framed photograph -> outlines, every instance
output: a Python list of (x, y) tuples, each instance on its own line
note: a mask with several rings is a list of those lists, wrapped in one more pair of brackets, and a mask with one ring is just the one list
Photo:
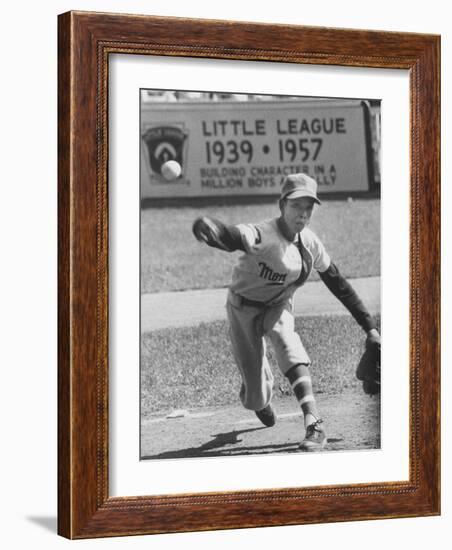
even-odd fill
[[(360, 325), (352, 318), (344, 318), (345, 308), (325, 286), (329, 271), (313, 276), (319, 265), (303, 272), (298, 248), (267, 223), (271, 218), (284, 222), (278, 203), (285, 182), (305, 181), (299, 174), (307, 175), (323, 202), (316, 206), (300, 233), (309, 247), (314, 230), (341, 270), (353, 277), (354, 292), (360, 295), (376, 329), (380, 313), (380, 99), (341, 99), (199, 91), (141, 89), (140, 99), (141, 179), (141, 257), (140, 459), (198, 458), (298, 452), (300, 445), (314, 451), (380, 449), (380, 395), (370, 400), (358, 382), (350, 389), (359, 360), (357, 342), (363, 342)], [(212, 240), (208, 251), (190, 231), (194, 227), (216, 227), (238, 233), (238, 244), (228, 247)], [(304, 439), (304, 415), (313, 412), (319, 419), (322, 407), (322, 429), (316, 432), (321, 440)], [(270, 374), (262, 392), (257, 389), (263, 382), (253, 374), (266, 367), (267, 355), (261, 346), (264, 332), (269, 342)], [(254, 229), (267, 236), (247, 254), (241, 240)], [(242, 334), (236, 315), (269, 325), (259, 333), (249, 326)], [(297, 190), (301, 204), (314, 201), (309, 190)], [(245, 302), (227, 313), (225, 303)], [(303, 342), (292, 334), (293, 317)], [(286, 311), (289, 299), (293, 303), (293, 315)], [(274, 422), (279, 426), (273, 430), (263, 429)], [(356, 425), (344, 421), (345, 417), (356, 419)], [(270, 417), (260, 418), (266, 406)], [(309, 380), (311, 366), (315, 385)], [(303, 360), (308, 366), (296, 366)]]
[(440, 37), (428, 35), (79, 12), (59, 15), (59, 164), (58, 168), (59, 250), (59, 413), (58, 530), (63, 537), (81, 538), (433, 515), (440, 514), (439, 213), (439, 71)]

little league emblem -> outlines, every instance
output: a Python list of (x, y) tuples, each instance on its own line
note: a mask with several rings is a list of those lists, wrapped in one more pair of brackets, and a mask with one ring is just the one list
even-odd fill
[(147, 149), (147, 158), (149, 162), (150, 171), (152, 176), (157, 176), (160, 181), (166, 181), (161, 175), (161, 166), (169, 160), (176, 160), (183, 168), (184, 164), (184, 151), (187, 135), (181, 128), (173, 126), (160, 126), (148, 128), (142, 137)]

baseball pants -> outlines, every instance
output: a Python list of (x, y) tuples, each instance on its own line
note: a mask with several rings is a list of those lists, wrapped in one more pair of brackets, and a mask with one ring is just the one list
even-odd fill
[(268, 337), (272, 343), (280, 370), (284, 374), (293, 366), (300, 363), (310, 364), (310, 359), (298, 335), (295, 331), (292, 302), (289, 300), (279, 305), (263, 307), (243, 304), (241, 297), (229, 291), (226, 307), (230, 327), (229, 331), (234, 357), (242, 377), (242, 384), (240, 392), (240, 398), (245, 408), (253, 410), (261, 410), (270, 403), (272, 397), (273, 377), (266, 355), (266, 344), (264, 336)]

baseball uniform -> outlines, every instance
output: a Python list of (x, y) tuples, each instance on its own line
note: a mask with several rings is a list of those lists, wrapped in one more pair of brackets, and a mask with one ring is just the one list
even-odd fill
[(270, 340), (274, 348), (279, 367), (284, 374), (293, 366), (300, 363), (310, 364), (310, 359), (294, 327), (293, 306), (293, 294), (308, 278), (312, 270), (325, 271), (330, 266), (330, 259), (323, 245), (314, 232), (307, 228), (297, 234), (294, 241), (289, 241), (280, 230), (277, 218), (253, 225), (238, 225), (245, 251), (234, 270), (228, 295), (227, 310), (230, 327), (230, 335), (234, 356), (242, 376), (241, 401), (246, 408), (254, 410), (262, 409), (271, 401), (273, 378), (266, 356), (265, 334)]

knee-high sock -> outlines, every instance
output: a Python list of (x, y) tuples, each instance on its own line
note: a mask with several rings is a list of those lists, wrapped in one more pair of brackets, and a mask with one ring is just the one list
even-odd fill
[(313, 393), (311, 377), (308, 365), (304, 364), (298, 364), (289, 369), (286, 373), (286, 376), (299, 403), (304, 415), (305, 422), (305, 426), (307, 426), (319, 419), (319, 416), (315, 399)]

